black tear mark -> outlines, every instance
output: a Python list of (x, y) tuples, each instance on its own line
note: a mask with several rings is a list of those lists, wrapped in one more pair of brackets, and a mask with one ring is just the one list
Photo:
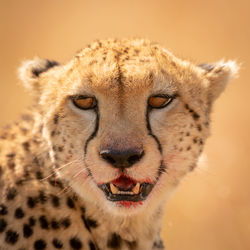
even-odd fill
[(88, 144), (92, 139), (94, 139), (97, 134), (99, 127), (100, 114), (99, 113), (98, 104), (97, 102), (96, 108), (94, 110), (96, 114), (96, 120), (95, 127), (93, 132), (88, 138), (85, 143), (84, 150), (84, 154), (86, 157)]
[(156, 141), (158, 149), (162, 155), (162, 147), (159, 140), (156, 135), (153, 134), (150, 124), (149, 119), (149, 113), (151, 110), (148, 106), (146, 113), (146, 124), (148, 132), (148, 136), (149, 135)]
[(46, 63), (44, 67), (37, 68), (33, 68), (32, 70), (32, 74), (36, 77), (39, 77), (40, 74), (55, 66), (59, 65), (59, 63), (55, 61), (46, 60)]

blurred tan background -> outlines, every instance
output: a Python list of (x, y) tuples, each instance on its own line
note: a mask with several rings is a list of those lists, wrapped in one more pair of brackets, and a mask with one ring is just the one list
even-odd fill
[(211, 0), (207, 1), (195, 0), (177, 0), (173, 1), (151, 0), (81, 0), (68, 1), (58, 0), (24, 0), (20, 1), (8, 0), (0, 0), (0, 125), (4, 124), (16, 119), (22, 110), (28, 105), (30, 98), (26, 92), (17, 83), (16, 70), (22, 60), (36, 56), (53, 59), (64, 62), (71, 58), (76, 51), (96, 38), (118, 37), (145, 37), (158, 42), (170, 49), (176, 54), (188, 58), (195, 59), (199, 62), (213, 62), (222, 58), (235, 59), (242, 64), (240, 78), (232, 82), (216, 103), (212, 117), (212, 135), (207, 142), (204, 155), (197, 169), (187, 177), (167, 204), (162, 234), (167, 248), (171, 250), (250, 250), (250, 104), (249, 99), (250, 87), (248, 69), (250, 65), (250, 13), (250, 2), (246, 0)]

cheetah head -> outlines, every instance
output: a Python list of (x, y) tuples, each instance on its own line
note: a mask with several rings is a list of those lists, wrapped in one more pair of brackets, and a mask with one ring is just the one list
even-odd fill
[(155, 208), (164, 202), (183, 176), (194, 168), (197, 160), (202, 151), (205, 141), (209, 134), (209, 123), (211, 107), (214, 101), (224, 89), (227, 83), (237, 72), (237, 66), (233, 61), (198, 65), (177, 58), (171, 53), (157, 45), (148, 41), (139, 39), (127, 40), (110, 40), (96, 42), (80, 51), (69, 63), (62, 65), (52, 61), (37, 58), (33, 60), (24, 62), (20, 70), (21, 78), (28, 89), (34, 93), (39, 110), (39, 121), (43, 126), (43, 135), (49, 148), (50, 156), (58, 175), (62, 178), (84, 199), (122, 215), (142, 210)]

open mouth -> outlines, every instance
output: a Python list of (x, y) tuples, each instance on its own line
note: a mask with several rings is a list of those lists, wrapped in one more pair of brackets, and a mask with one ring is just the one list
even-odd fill
[(125, 175), (120, 175), (118, 178), (108, 183), (103, 184), (98, 186), (103, 191), (106, 196), (107, 199), (111, 201), (126, 201), (139, 202), (145, 200), (151, 191), (154, 185), (154, 184), (147, 182), (138, 182), (135, 180)]

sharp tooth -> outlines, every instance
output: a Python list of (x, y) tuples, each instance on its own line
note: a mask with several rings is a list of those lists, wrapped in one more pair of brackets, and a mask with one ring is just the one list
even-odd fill
[(119, 190), (118, 189), (116, 186), (111, 183), (110, 182), (110, 187), (111, 191), (113, 194), (117, 194)]
[(140, 183), (137, 183), (133, 189), (132, 190), (134, 194), (138, 194), (140, 189)]

